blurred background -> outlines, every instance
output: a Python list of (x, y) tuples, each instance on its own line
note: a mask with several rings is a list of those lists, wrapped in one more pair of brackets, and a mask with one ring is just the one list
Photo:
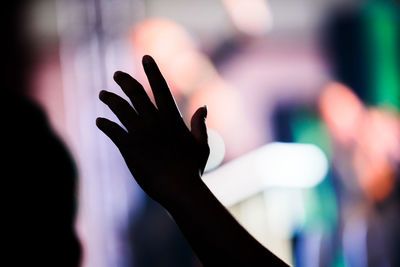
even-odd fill
[(96, 97), (101, 89), (122, 93), (111, 78), (115, 70), (127, 71), (150, 89), (140, 64), (143, 54), (151, 54), (160, 65), (186, 121), (200, 105), (208, 105), (208, 119), (211, 153), (204, 180), (217, 197), (255, 238), (292, 266), (400, 266), (400, 205), (399, 182), (400, 142), (400, 68), (399, 64), (400, 10), (398, 1), (382, 0), (361, 1), (351, 0), (125, 0), (34, 0), (25, 3), (26, 28), (29, 35), (29, 48), (34, 55), (29, 96), (43, 107), (54, 129), (66, 144), (75, 159), (79, 175), (79, 208), (76, 228), (84, 249), (82, 263), (83, 267), (144, 266), (201, 266), (192, 251), (167, 213), (144, 194), (132, 178), (115, 146), (95, 127), (95, 117), (100, 116), (117, 119)]

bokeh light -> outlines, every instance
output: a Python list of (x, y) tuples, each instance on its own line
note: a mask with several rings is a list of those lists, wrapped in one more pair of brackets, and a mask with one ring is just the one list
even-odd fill
[(254, 237), (293, 266), (335, 266), (339, 267), (368, 266), (400, 266), (399, 194), (400, 138), (399, 18), (400, 10), (397, 1), (381, 0), (356, 1), (212, 0), (195, 1), (127, 0), (103, 1), (39, 0), (26, 6), (29, 22), (27, 26), (35, 55), (29, 96), (43, 107), (56, 133), (64, 140), (75, 159), (79, 173), (79, 209), (77, 229), (85, 252), (82, 263), (83, 267), (144, 266), (200, 266), (195, 256), (169, 217), (145, 195), (135, 182), (115, 146), (96, 129), (94, 121), (98, 115), (116, 119), (97, 99), (98, 92), (103, 89), (123, 94), (112, 78), (115, 70), (127, 71), (141, 82), (152, 97), (150, 88), (141, 65), (142, 55), (149, 54), (155, 58), (169, 85), (185, 121), (189, 122), (192, 115), (201, 106), (208, 105), (207, 122), (211, 152), (203, 179), (216, 196)]

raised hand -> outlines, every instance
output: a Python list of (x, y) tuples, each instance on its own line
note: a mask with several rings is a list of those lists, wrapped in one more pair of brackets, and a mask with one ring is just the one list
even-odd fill
[(125, 130), (116, 123), (104, 118), (97, 118), (97, 125), (118, 147), (135, 179), (147, 194), (166, 208), (172, 216), (184, 235), (204, 266), (288, 266), (265, 248), (246, 231), (230, 214), (200, 179), (209, 154), (205, 121), (207, 111), (205, 107), (201, 107), (196, 111), (191, 120), (191, 132), (186, 126), (182, 118), (166, 83), (153, 59), (146, 55), (143, 59), (143, 66), (151, 86), (157, 107), (153, 104), (143, 88), (137, 81), (127, 74), (122, 72), (115, 72), (114, 79), (129, 98), (133, 106), (117, 95), (106, 91), (100, 92), (100, 99), (109, 106), (127, 130)]
[(199, 108), (191, 118), (191, 130), (189, 130), (182, 118), (167, 84), (155, 62), (150, 56), (144, 56), (142, 63), (153, 93), (156, 105), (152, 103), (141, 84), (128, 74), (119, 71), (114, 74), (114, 79), (130, 100), (131, 104), (116, 94), (106, 91), (101, 91), (99, 97), (113, 112), (124, 126), (126, 130), (114, 122), (104, 118), (97, 118), (96, 123), (99, 129), (109, 137), (119, 149), (129, 169), (138, 183), (149, 196), (162, 204), (178, 193), (190, 192), (192, 188), (196, 187), (204, 170), (209, 154), (209, 149), (207, 141), (207, 132), (205, 122), (207, 111), (206, 107)]

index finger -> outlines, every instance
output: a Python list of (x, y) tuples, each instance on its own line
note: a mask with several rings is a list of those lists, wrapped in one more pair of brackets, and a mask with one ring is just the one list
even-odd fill
[(174, 99), (165, 80), (160, 71), (155, 61), (151, 56), (145, 55), (142, 61), (145, 72), (148, 79), (158, 108), (162, 114), (170, 118), (181, 118), (181, 115), (178, 109)]
[(156, 110), (141, 84), (128, 74), (120, 71), (116, 71), (114, 75), (114, 79), (128, 97), (136, 110), (140, 115), (153, 116)]

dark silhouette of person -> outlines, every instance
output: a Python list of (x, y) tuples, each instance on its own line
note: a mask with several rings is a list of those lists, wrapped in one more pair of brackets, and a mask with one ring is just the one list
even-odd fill
[(203, 265), (208, 266), (287, 266), (286, 264), (258, 242), (239, 224), (216, 198), (202, 181), (201, 177), (209, 155), (209, 150), (205, 120), (207, 115), (207, 107), (201, 107), (193, 115), (191, 121), (191, 130), (189, 130), (182, 118), (167, 84), (154, 60), (149, 56), (143, 56), (143, 66), (151, 87), (156, 105), (153, 104), (140, 83), (126, 73), (118, 71), (114, 74), (114, 79), (130, 100), (131, 104), (116, 94), (106, 91), (101, 91), (99, 97), (113, 112), (124, 126), (126, 131), (116, 123), (105, 118), (97, 118), (96, 124), (117, 146), (134, 178), (144, 191), (154, 200), (161, 204), (172, 216)]
[(2, 264), (6, 266), (78, 266), (80, 260), (81, 248), (74, 230), (74, 221), (76, 209), (76, 171), (73, 161), (65, 147), (52, 130), (43, 111), (26, 96), (29, 89), (29, 72), (31, 65), (32, 57), (24, 26), (24, 6), (26, 2), (17, 0), (4, 3), (1, 19), (1, 35), (0, 50), (2, 54), (1, 70), (2, 118), (2, 184), (1, 188), (2, 206)]

